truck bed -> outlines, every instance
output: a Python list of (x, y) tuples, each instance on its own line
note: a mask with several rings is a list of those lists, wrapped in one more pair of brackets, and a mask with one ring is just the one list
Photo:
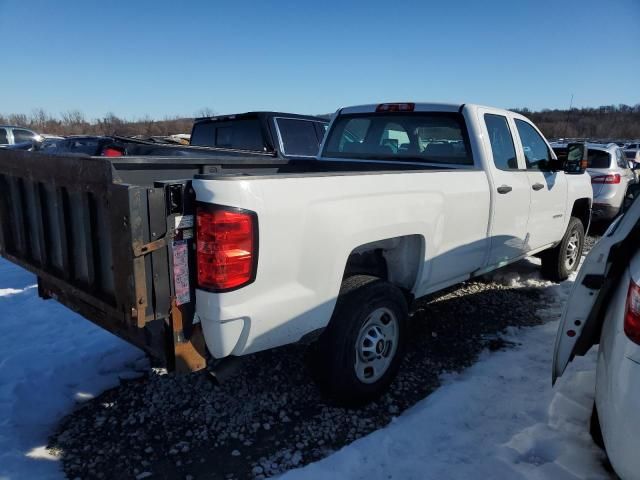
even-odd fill
[(37, 275), (40, 295), (44, 298), (53, 298), (97, 324), (144, 350), (159, 364), (170, 369), (193, 370), (205, 367), (207, 355), (199, 325), (193, 323), (195, 297), (193, 275), (195, 261), (192, 247), (194, 195), (190, 182), (194, 177), (239, 178), (279, 175), (284, 176), (371, 173), (393, 170), (425, 170), (422, 166), (380, 164), (283, 160), (268, 156), (263, 158), (230, 156), (200, 157), (120, 157), (54, 156), (31, 152), (0, 150), (0, 254)]

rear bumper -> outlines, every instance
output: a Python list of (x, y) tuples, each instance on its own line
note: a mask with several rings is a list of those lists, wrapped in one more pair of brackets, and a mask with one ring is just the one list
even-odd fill
[(617, 216), (620, 211), (620, 207), (615, 207), (608, 204), (600, 203), (593, 203), (592, 210), (592, 219), (597, 221), (598, 220), (612, 220)]

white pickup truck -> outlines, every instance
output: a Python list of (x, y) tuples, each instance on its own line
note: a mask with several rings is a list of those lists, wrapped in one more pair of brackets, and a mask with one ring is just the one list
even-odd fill
[[(66, 279), (49, 266), (56, 252), (29, 256), (20, 249), (20, 230), (38, 224), (40, 213), (27, 214), (28, 220), (5, 228), (2, 254), (39, 274), (41, 295), (57, 298), (94, 321), (148, 350), (158, 336), (150, 327), (159, 321), (173, 330), (176, 361), (181, 358), (193, 369), (202, 367), (189, 352), (204, 350), (194, 336), (201, 329), (209, 360), (248, 354), (303, 340), (312, 342), (314, 370), (320, 385), (334, 398), (350, 404), (364, 403), (382, 392), (396, 375), (406, 342), (408, 313), (412, 300), (533, 255), (540, 255), (545, 276), (560, 281), (577, 268), (590, 219), (592, 192), (589, 175), (564, 168), (539, 130), (527, 118), (509, 111), (475, 105), (394, 103), (344, 108), (335, 113), (316, 160), (251, 162), (248, 166), (204, 166), (199, 158), (195, 172), (173, 166), (162, 174), (154, 171), (155, 189), (131, 187), (143, 177), (140, 168), (167, 166), (169, 159), (94, 159), (49, 159), (50, 173), (31, 166), (35, 160), (26, 154), (15, 161), (0, 162), (0, 174), (7, 178), (9, 192), (56, 176), (56, 185), (77, 185), (57, 172), (76, 168), (80, 177), (95, 167), (86, 184), (100, 193), (106, 178), (112, 180), (105, 212), (86, 224), (89, 230), (105, 216), (112, 229), (104, 227), (100, 239), (110, 238), (111, 257), (82, 255), (92, 266), (84, 277)], [(166, 212), (171, 225), (164, 237), (157, 232), (163, 222), (135, 223), (137, 211), (150, 216), (159, 187), (167, 188)], [(165, 186), (168, 176), (184, 178), (189, 175), (184, 191), (195, 193), (195, 208), (189, 213), (175, 185)], [(163, 258), (158, 255), (167, 247), (173, 276), (169, 287), (161, 285)], [(133, 243), (131, 272), (120, 264), (127, 244), (117, 232), (126, 231)], [(128, 322), (148, 330), (144, 337), (130, 335), (115, 319), (119, 311)], [(108, 299), (108, 293), (116, 298), (115, 306), (99, 304), (103, 317), (96, 315), (97, 298)], [(45, 240), (53, 220), (34, 232)], [(126, 186), (129, 193), (121, 216), (120, 192)], [(163, 287), (171, 291), (171, 301), (161, 307)], [(20, 211), (2, 220), (11, 224)], [(23, 196), (29, 209), (30, 188)], [(195, 234), (194, 249), (185, 247)], [(123, 296), (134, 289), (130, 304)], [(22, 181), (12, 186), (15, 175)]]
[[(246, 354), (298, 341), (310, 333), (322, 331), (315, 349), (321, 383), (333, 395), (347, 402), (367, 401), (386, 387), (395, 375), (404, 349), (408, 306), (412, 300), (498, 268), (530, 255), (540, 254), (545, 275), (559, 281), (577, 268), (590, 218), (592, 191), (588, 174), (568, 174), (558, 169), (552, 149), (537, 128), (527, 118), (511, 112), (482, 106), (404, 103), (360, 106), (340, 109), (335, 115), (323, 143), (318, 161), (342, 165), (339, 171), (264, 175), (201, 176), (192, 182), (199, 205), (197, 239), (199, 278), (196, 308), (210, 352), (217, 358)], [(234, 272), (218, 280), (209, 265), (217, 254), (214, 212), (228, 212), (239, 239), (227, 251)]]

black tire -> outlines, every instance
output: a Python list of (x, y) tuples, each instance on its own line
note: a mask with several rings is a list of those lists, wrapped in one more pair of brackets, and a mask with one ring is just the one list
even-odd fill
[(592, 413), (590, 419), (590, 433), (593, 440), (595, 444), (603, 450), (605, 450), (605, 446), (600, 424), (597, 409), (594, 402)]
[[(387, 389), (396, 375), (404, 354), (408, 321), (407, 302), (401, 290), (393, 285), (378, 278), (364, 275), (356, 275), (344, 280), (334, 311), (329, 324), (317, 342), (310, 350), (310, 356), (312, 371), (320, 389), (333, 400), (342, 405), (349, 406), (360, 406), (377, 398)], [(372, 379), (367, 379), (370, 383), (361, 380), (356, 373), (356, 362), (367, 365), (362, 356), (357, 360), (356, 348), (366, 335), (363, 327), (368, 324), (370, 329), (375, 314), (386, 312), (380, 318), (383, 323), (387, 319), (387, 325), (395, 319), (397, 329), (394, 337), (396, 345), (395, 350), (390, 346), (393, 342), (382, 341), (383, 349), (376, 358), (387, 365), (385, 369), (379, 368), (380, 376), (372, 375)], [(378, 352), (379, 340), (375, 345), (374, 357)]]
[[(585, 234), (584, 227), (581, 221), (575, 217), (571, 217), (565, 234), (560, 244), (550, 250), (544, 251), (540, 257), (542, 261), (542, 273), (545, 278), (557, 282), (565, 280), (576, 270), (580, 262), (584, 246)], [(569, 266), (567, 259), (570, 243), (575, 233), (577, 235), (578, 243), (575, 262)]]

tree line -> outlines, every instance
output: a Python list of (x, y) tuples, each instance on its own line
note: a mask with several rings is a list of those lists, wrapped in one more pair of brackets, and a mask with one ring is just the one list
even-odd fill
[[(58, 135), (119, 135), (128, 136), (139, 135), (148, 136), (190, 133), (193, 121), (191, 117), (174, 117), (157, 120), (146, 117), (136, 120), (127, 120), (110, 113), (101, 118), (88, 120), (81, 111), (73, 110), (54, 116), (41, 109), (36, 109), (30, 114), (0, 114), (0, 124), (25, 126), (39, 133)], [(523, 114), (532, 120), (548, 138), (635, 139), (640, 139), (640, 103), (633, 106), (621, 104), (587, 108), (580, 108), (533, 111), (526, 108), (517, 108), (513, 110)], [(205, 108), (196, 113), (196, 117), (214, 115), (213, 109)]]
[(558, 109), (533, 112), (526, 108), (518, 109), (512, 109), (526, 116), (532, 120), (548, 138), (564, 138), (615, 139), (640, 139), (640, 103), (633, 106), (621, 104), (604, 106), (593, 108), (573, 108), (569, 110), (562, 110)]
[[(0, 125), (14, 125), (26, 127), (39, 133), (64, 136), (69, 135), (111, 135), (132, 136), (136, 135), (151, 136), (159, 136), (182, 133), (190, 133), (194, 118), (174, 117), (157, 120), (146, 117), (135, 120), (126, 120), (110, 112), (101, 118), (88, 120), (81, 111), (75, 110), (64, 112), (57, 116), (52, 115), (41, 109), (36, 109), (30, 114), (0, 114)], [(195, 116), (208, 116), (199, 114)]]

